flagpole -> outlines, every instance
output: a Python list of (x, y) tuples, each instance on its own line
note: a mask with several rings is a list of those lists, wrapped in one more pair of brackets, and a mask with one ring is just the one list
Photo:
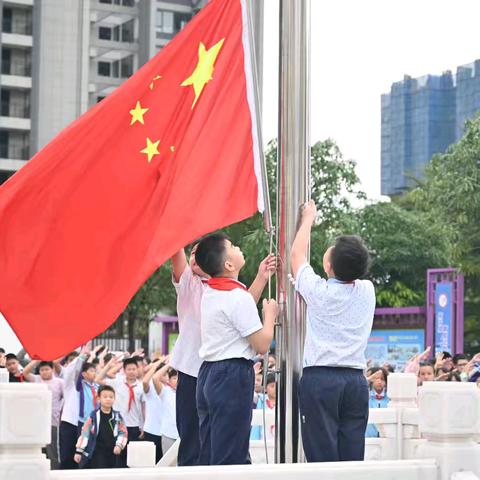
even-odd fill
[(296, 228), (296, 222), (299, 206), (309, 198), (310, 170), (310, 127), (309, 123), (310, 109), (310, 0), (280, 0), (280, 50), (279, 73), (279, 118), (277, 184), (277, 248), (281, 266), (277, 280), (277, 297), (280, 307), (279, 326), (276, 333), (276, 343), (279, 349), (279, 386), (277, 395), (275, 453), (277, 463), (292, 463), (304, 461), (303, 449), (301, 444), (299, 407), (298, 402), (298, 384), (302, 370), (304, 334), (306, 313), (304, 305), (287, 276), (291, 272), (290, 261), (290, 251)]
[[(269, 192), (265, 156), (263, 151), (262, 136), (262, 122), (261, 93), (261, 86), (259, 72), (262, 69), (258, 62), (256, 51), (261, 52), (263, 37), (259, 28), (257, 30), (258, 38), (255, 37), (255, 25), (253, 17), (253, 11), (257, 8), (258, 13), (263, 17), (263, 8), (255, 7), (251, 0), (246, 0), (246, 7), (248, 22), (248, 30), (250, 47), (249, 52), (254, 84), (254, 101), (257, 115), (256, 128), (258, 143), (258, 154), (260, 159), (262, 182), (262, 186), (264, 202), (264, 211), (263, 215), (264, 223), (264, 228), (267, 233), (272, 233), (273, 227)], [(258, 27), (260, 25), (259, 18), (257, 20)]]

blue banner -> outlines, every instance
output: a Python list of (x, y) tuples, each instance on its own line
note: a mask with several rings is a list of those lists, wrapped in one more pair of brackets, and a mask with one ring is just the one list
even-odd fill
[(453, 283), (440, 283), (436, 285), (435, 294), (435, 316), (434, 320), (435, 342), (435, 353), (443, 351), (452, 352), (452, 341), (453, 295)]
[(408, 360), (414, 355), (423, 352), (425, 348), (425, 333), (423, 329), (411, 330), (407, 329), (401, 330), (373, 330), (369, 339), (366, 354), (366, 359), (371, 361), (372, 365), (382, 366), (385, 362), (395, 367), (396, 371), (401, 371)]

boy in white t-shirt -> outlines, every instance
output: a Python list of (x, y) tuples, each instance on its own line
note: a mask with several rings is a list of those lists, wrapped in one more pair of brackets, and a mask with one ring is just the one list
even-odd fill
[(311, 201), (303, 206), (301, 223), (291, 248), (291, 268), (296, 281), (295, 287), (307, 304), (307, 319), (304, 354), (304, 368), (299, 387), (299, 404), (301, 417), (302, 441), (307, 461), (312, 462), (363, 460), (369, 407), (369, 395), (368, 384), (363, 373), (366, 366), (365, 352), (372, 326), (375, 307), (375, 293), (373, 284), (369, 281), (360, 279), (369, 271), (369, 254), (360, 237), (344, 235), (337, 238), (334, 245), (326, 250), (323, 260), (323, 268), (329, 279), (321, 278), (306, 261), (311, 230), (316, 214), (315, 202)]
[(197, 405), (200, 424), (200, 449), (199, 464), (206, 465), (250, 464), (249, 449), (249, 438), (252, 414), (252, 402), (254, 390), (254, 378), (253, 359), (256, 353), (263, 354), (267, 352), (273, 338), (274, 322), (278, 312), (277, 303), (273, 300), (263, 300), (264, 326), (259, 318), (254, 296), (238, 279), (239, 273), (245, 262), (242, 252), (224, 235), (219, 233), (210, 235), (201, 240), (196, 251), (196, 260), (201, 269), (211, 277), (208, 281), (208, 287), (203, 294), (201, 305), (201, 341), (200, 356), (203, 360), (199, 373), (197, 388)]
[[(197, 377), (202, 361), (199, 355), (199, 350), (201, 345), (200, 318), (201, 301), (203, 293), (207, 286), (208, 275), (196, 264), (195, 253), (199, 243), (195, 243), (192, 248), (188, 264), (183, 248), (172, 257), (172, 271), (173, 281), (177, 294), (177, 312), (179, 324), (179, 336), (176, 341), (171, 360), (170, 365), (178, 371), (178, 383), (176, 391), (176, 422), (180, 439), (177, 462), (179, 466), (189, 466), (197, 464), (200, 446), (199, 435), (199, 421), (196, 402)], [(276, 261), (274, 255), (269, 255), (260, 264), (257, 276), (249, 290), (257, 302), (270, 276), (275, 270)]]

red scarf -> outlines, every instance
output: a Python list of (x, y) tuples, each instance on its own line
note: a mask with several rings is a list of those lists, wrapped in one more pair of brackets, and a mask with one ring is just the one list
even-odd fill
[(245, 285), (234, 279), (226, 277), (216, 277), (208, 280), (207, 282), (209, 287), (216, 290), (225, 291), (231, 291), (237, 288), (243, 289), (244, 291), (248, 291)]
[(136, 385), (135, 383), (133, 386), (125, 382), (125, 385), (128, 387), (129, 391), (128, 411), (129, 413), (135, 400), (134, 388)]
[(97, 406), (97, 395), (95, 387), (93, 384), (89, 384), (89, 386), (91, 390), (93, 400), (93, 404), (95, 410)]

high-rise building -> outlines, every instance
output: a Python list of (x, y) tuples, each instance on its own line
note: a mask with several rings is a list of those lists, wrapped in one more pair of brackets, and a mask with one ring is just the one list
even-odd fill
[(192, 17), (207, 2), (205, 0), (0, 0), (2, 27), (0, 46), (2, 57), (2, 67), (0, 79), (1, 103), (0, 130), (0, 184), (9, 177), (62, 129), (115, 89), (138, 68), (159, 51)]
[(458, 67), (455, 75), (448, 71), (439, 76), (429, 75), (415, 79), (405, 75), (404, 80), (393, 84), (390, 93), (381, 96), (381, 193), (385, 195), (400, 194), (415, 184), (417, 180), (422, 178), (426, 166), (434, 154), (445, 152), (450, 145), (461, 138), (466, 120), (474, 117), (480, 110), (480, 59), (471, 64)]

